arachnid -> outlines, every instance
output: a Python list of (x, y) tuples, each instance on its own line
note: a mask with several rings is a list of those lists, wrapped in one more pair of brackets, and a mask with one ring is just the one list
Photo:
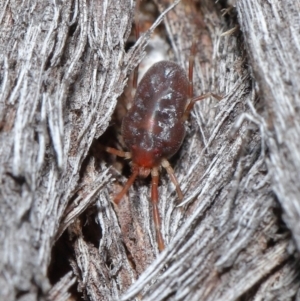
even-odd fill
[[(158, 246), (159, 250), (163, 250), (165, 246), (161, 231), (161, 221), (158, 206), (158, 193), (159, 171), (161, 166), (165, 168), (172, 182), (174, 183), (179, 199), (182, 200), (183, 195), (173, 170), (168, 161), (179, 149), (183, 141), (185, 134), (185, 128), (184, 124), (188, 117), (191, 110), (196, 102), (212, 95), (217, 98), (220, 98), (214, 94), (208, 93), (197, 97), (193, 97), (193, 69), (196, 46), (194, 41), (189, 59), (189, 65), (188, 76), (183, 68), (174, 62), (168, 61), (162, 61), (155, 64), (147, 71), (137, 87), (132, 106), (123, 120), (122, 125), (122, 135), (129, 152), (122, 151), (108, 147), (106, 149), (107, 152), (132, 160), (132, 174), (120, 193), (115, 197), (114, 202), (118, 204), (135, 180), (137, 176), (146, 177), (151, 173), (152, 180), (151, 185), (151, 199), (153, 210), (153, 216)], [(136, 78), (133, 86), (136, 86)]]

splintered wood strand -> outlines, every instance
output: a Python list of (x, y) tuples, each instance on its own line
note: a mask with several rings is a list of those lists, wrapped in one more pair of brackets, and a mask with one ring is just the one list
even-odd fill
[(153, 217), (155, 228), (157, 240), (158, 247), (160, 251), (164, 250), (165, 246), (163, 238), (161, 232), (161, 219), (159, 214), (158, 203), (158, 191), (159, 173), (157, 168), (153, 168), (151, 172), (152, 179), (151, 190), (151, 199), (153, 210)]
[(175, 175), (174, 171), (169, 162), (165, 159), (162, 160), (162, 165), (166, 170), (173, 184), (175, 185), (177, 194), (180, 201), (183, 200), (183, 194), (181, 190), (180, 186)]
[[(137, 0), (136, 3), (135, 23), (135, 36), (136, 42), (139, 38), (140, 32), (139, 15), (137, 12), (139, 11), (140, 4), (140, 0)], [(134, 69), (133, 80), (133, 89), (136, 90), (137, 86), (138, 79), (138, 75), (139, 65)]]
[(119, 194), (114, 198), (114, 203), (118, 205), (123, 197), (127, 192), (128, 190), (131, 186), (135, 180), (139, 172), (138, 168), (134, 168), (133, 171), (132, 175), (130, 177)]

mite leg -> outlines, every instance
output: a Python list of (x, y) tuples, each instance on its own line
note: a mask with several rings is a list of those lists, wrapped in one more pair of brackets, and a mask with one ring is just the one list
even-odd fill
[(118, 193), (114, 199), (114, 203), (118, 205), (123, 197), (127, 192), (128, 190), (131, 186), (135, 180), (137, 176), (139, 171), (138, 168), (134, 168), (133, 171), (132, 175), (130, 177), (127, 181), (120, 193)]
[[(196, 49), (196, 43), (194, 38), (192, 44), (192, 45), (189, 57), (188, 77), (189, 82), (188, 95), (189, 102), (187, 107), (185, 110), (183, 117), (183, 121), (186, 121), (193, 107), (195, 102), (199, 99), (193, 98), (193, 73), (195, 57)], [(202, 99), (203, 99), (210, 96), (211, 95), (206, 94), (204, 94)]]
[(178, 197), (180, 201), (183, 199), (183, 194), (181, 190), (180, 186), (174, 173), (174, 171), (169, 162), (165, 159), (163, 159), (161, 164), (166, 170), (170, 178), (174, 185), (175, 185)]
[(199, 101), (209, 97), (213, 94), (209, 93), (206, 93), (206, 94), (193, 98), (192, 98), (187, 107), (185, 110), (183, 117), (184, 122), (185, 121), (187, 120), (192, 109), (196, 101)]
[(193, 73), (195, 57), (196, 49), (196, 43), (194, 38), (193, 40), (189, 58), (189, 67), (188, 71), (189, 87), (188, 93), (189, 103), (186, 109), (185, 110), (183, 117), (183, 121), (186, 121), (196, 101), (202, 100), (211, 96), (212, 96), (218, 100), (222, 100), (222, 97), (212, 93), (207, 93), (203, 95), (199, 96), (193, 98)]
[(196, 49), (196, 44), (195, 39), (193, 39), (192, 44), (192, 45), (189, 57), (188, 77), (189, 83), (189, 87), (188, 94), (189, 102), (193, 97), (193, 72), (194, 64)]
[(190, 102), (185, 110), (183, 117), (183, 121), (185, 121), (187, 120), (192, 109), (196, 101), (199, 101), (209, 97), (212, 96), (218, 100), (221, 100), (223, 97), (220, 96), (212, 93), (208, 93), (192, 98)]
[[(138, 168), (133, 168), (133, 172), (132, 174), (119, 194), (118, 193), (114, 199), (114, 203), (118, 205), (121, 200), (128, 190), (133, 183), (138, 174)], [(113, 148), (109, 147), (105, 147), (104, 150), (109, 153), (113, 154), (120, 157), (124, 157), (125, 159), (129, 159), (131, 158), (131, 154), (130, 152), (126, 152)]]
[(131, 158), (131, 154), (130, 152), (126, 152), (113, 148), (109, 147), (105, 147), (104, 150), (109, 153), (113, 154), (120, 157), (124, 157), (125, 159), (129, 159)]
[(153, 210), (153, 217), (156, 233), (157, 240), (159, 251), (163, 251), (165, 247), (164, 241), (161, 232), (161, 221), (158, 208), (158, 187), (159, 175), (158, 168), (153, 168), (151, 171), (152, 180), (151, 193), (151, 198)]

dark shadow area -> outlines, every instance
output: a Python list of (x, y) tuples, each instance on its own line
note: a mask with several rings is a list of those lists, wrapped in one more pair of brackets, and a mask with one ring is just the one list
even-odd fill
[[(72, 270), (70, 263), (70, 261), (74, 256), (73, 252), (73, 248), (69, 239), (67, 231), (65, 231), (58, 240), (52, 249), (51, 260), (48, 270), (48, 276), (51, 284), (54, 285), (65, 275)], [(82, 300), (83, 295), (77, 291), (77, 282), (71, 287), (70, 291), (72, 300), (76, 301)]]

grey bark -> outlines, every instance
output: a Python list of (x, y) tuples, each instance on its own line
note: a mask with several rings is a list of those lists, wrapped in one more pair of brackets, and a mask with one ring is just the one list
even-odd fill
[[(299, 213), (300, 184), (299, 77), (299, 1), (244, 0), (219, 3), (214, 1), (184, 2), (171, 9), (164, 20), (172, 50), (170, 58), (186, 68), (192, 40), (197, 40), (194, 76), (194, 94), (199, 95), (210, 91), (225, 96), (222, 100), (207, 99), (196, 105), (187, 124), (187, 134), (181, 149), (172, 163), (185, 195), (184, 202), (180, 208), (174, 188), (163, 172), (159, 189), (162, 230), (167, 246), (165, 251), (158, 253), (151, 211), (149, 183), (137, 181), (119, 206), (112, 204), (113, 196), (127, 178), (106, 161), (96, 141), (108, 127), (119, 97), (125, 88), (128, 76), (142, 58), (151, 33), (162, 19), (162, 15), (128, 52), (124, 51), (133, 20), (135, 5), (132, 1), (10, 1), (0, 2), (0, 175), (1, 179), (0, 202), (0, 292), (1, 300), (74, 300), (80, 292), (88, 300), (293, 300), (300, 298), (299, 289), (298, 255), (300, 250)], [(62, 255), (52, 252), (62, 240), (71, 250), (67, 258), (70, 269), (61, 279), (50, 280), (49, 263), (55, 269), (59, 268), (54, 262)], [(172, 5), (167, 1), (156, 1), (161, 12)]]

